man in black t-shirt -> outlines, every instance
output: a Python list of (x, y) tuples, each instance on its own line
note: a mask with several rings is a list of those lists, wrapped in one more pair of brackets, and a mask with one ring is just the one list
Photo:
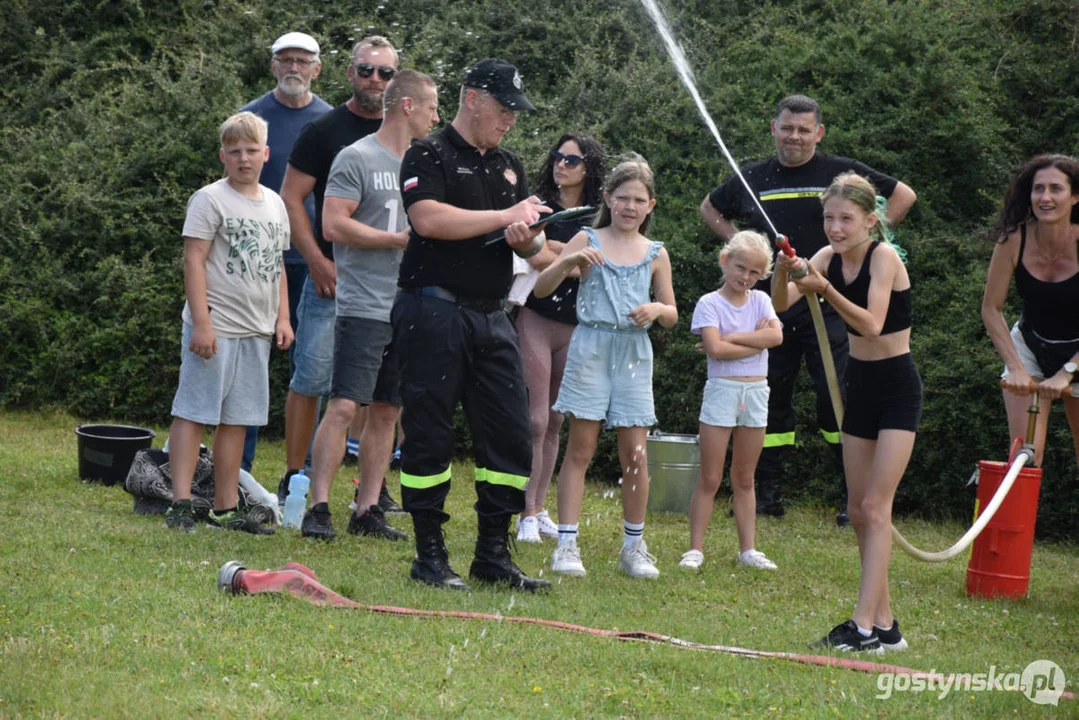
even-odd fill
[[(499, 147), (502, 137), (515, 125), (518, 110), (535, 110), (523, 94), (520, 76), (512, 64), (487, 58), (466, 71), (455, 120), (442, 131), (414, 143), (404, 156), (400, 176), (403, 201), (412, 230), (400, 265), (399, 292), (392, 311), (395, 344), (401, 355), (400, 375), (404, 441), (401, 460), (402, 500), (413, 519), (417, 552), (411, 568), (412, 579), (442, 587), (469, 589), (450, 566), (440, 526), (449, 519), (443, 508), (450, 487), (456, 406), (462, 404), (472, 433), (479, 532), (469, 577), (532, 591), (551, 587), (547, 581), (528, 578), (511, 560), (507, 546), (510, 518), (524, 508), (524, 490), (532, 465), (528, 408), (517, 334), (503, 306), (512, 281), (512, 251), (529, 258), (538, 253), (551, 254), (538, 229), (528, 229), (547, 210), (528, 191), (524, 167), (516, 156)], [(505, 241), (486, 244), (505, 231)]]
[[(823, 230), (823, 213), (820, 197), (836, 176), (851, 170), (869, 179), (881, 195), (888, 199), (887, 222), (892, 228), (902, 221), (917, 198), (911, 187), (852, 159), (815, 152), (825, 132), (818, 103), (803, 95), (794, 95), (781, 100), (771, 127), (777, 156), (748, 164), (741, 171), (777, 230), (787, 236), (800, 257), (811, 257), (828, 242)], [(803, 356), (815, 386), (817, 420), (823, 436), (831, 446), (842, 477), (840, 436), (830, 398), (820, 350), (806, 298), (801, 299), (787, 311), (779, 314), (783, 327), (783, 344), (769, 350), (768, 380), (770, 391), (767, 428), (764, 446), (756, 471), (758, 514), (783, 515), (781, 486), (786, 460), (795, 442), (796, 417), (792, 407), (793, 393)], [(737, 232), (733, 220), (767, 235), (774, 242), (775, 236), (755, 202), (737, 176), (732, 176), (704, 199), (699, 212), (711, 231), (724, 242)], [(841, 390), (849, 351), (845, 323), (828, 304), (821, 305)], [(844, 505), (836, 519), (841, 527), (850, 523)], [(771, 284), (762, 280), (757, 288), (769, 293)]]
[[(378, 130), (382, 121), (382, 94), (398, 68), (398, 55), (387, 39), (380, 36), (367, 36), (354, 45), (347, 75), (354, 94), (347, 102), (329, 111), (307, 125), (300, 133), (289, 156), (280, 192), (289, 214), (293, 243), (307, 262), (309, 274), (304, 284), (297, 312), (297, 329), (293, 355), (294, 369), (285, 408), (287, 470), (278, 487), (279, 502), (283, 503), (288, 491), (289, 478), (303, 467), (317, 419), (319, 398), (329, 394), (333, 362), (336, 278), (332, 246), (322, 235), (322, 216), (324, 192), (333, 160), (341, 149)], [(305, 537), (331, 539), (334, 535), (327, 507), (313, 507), (301, 530)], [(315, 220), (313, 226), (304, 206), (305, 199), (313, 193), (315, 202)], [(323, 496), (328, 488), (312, 488), (312, 495)], [(380, 503), (393, 504), (384, 490)]]

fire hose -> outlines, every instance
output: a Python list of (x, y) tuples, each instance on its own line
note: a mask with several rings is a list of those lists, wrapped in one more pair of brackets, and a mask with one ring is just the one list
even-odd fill
[[(886, 673), (946, 681), (951, 675), (843, 657), (758, 650), (734, 646), (705, 644), (647, 631), (622, 631), (589, 627), (555, 620), (474, 612), (420, 609), (392, 606), (366, 605), (354, 601), (321, 584), (312, 570), (302, 564), (291, 562), (276, 571), (249, 571), (238, 561), (229, 561), (220, 568), (218, 576), (218, 589), (233, 595), (273, 593), (285, 592), (316, 605), (363, 610), (377, 614), (414, 617), (466, 619), (535, 625), (622, 641), (660, 644), (680, 649), (720, 653), (751, 658), (783, 660), (802, 664), (841, 668), (867, 673)], [(1075, 699), (1074, 693), (1062, 692), (1061, 698)]]

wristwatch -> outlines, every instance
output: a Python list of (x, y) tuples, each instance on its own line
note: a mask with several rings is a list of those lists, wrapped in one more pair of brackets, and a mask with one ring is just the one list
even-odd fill
[(1067, 372), (1074, 378), (1079, 367), (1074, 361), (1068, 361), (1063, 365), (1063, 369)]

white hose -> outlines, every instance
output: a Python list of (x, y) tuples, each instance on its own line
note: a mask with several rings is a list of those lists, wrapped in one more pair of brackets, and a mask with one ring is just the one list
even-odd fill
[(911, 545), (893, 525), (892, 532), (895, 542), (909, 555), (926, 562), (941, 562), (951, 559), (965, 550), (984, 529), (1003, 502), (1023, 467), (1029, 463), (1033, 462), (1034, 454), (1032, 449), (1025, 447), (1020, 450), (993, 497), (981, 513), (972, 527), (952, 547), (940, 552), (931, 553), (920, 550)]

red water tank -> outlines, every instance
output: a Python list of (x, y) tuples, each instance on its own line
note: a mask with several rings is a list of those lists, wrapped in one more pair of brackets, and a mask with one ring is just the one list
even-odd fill
[[(1023, 467), (995, 515), (975, 541), (968, 566), (966, 588), (969, 596), (992, 598), (998, 597), (1017, 598), (1027, 597), (1036, 517), (1042, 472), (1041, 468)], [(1011, 466), (1002, 462), (983, 460), (978, 462), (979, 474), (977, 497), (979, 509), (983, 510), (989, 504)]]

